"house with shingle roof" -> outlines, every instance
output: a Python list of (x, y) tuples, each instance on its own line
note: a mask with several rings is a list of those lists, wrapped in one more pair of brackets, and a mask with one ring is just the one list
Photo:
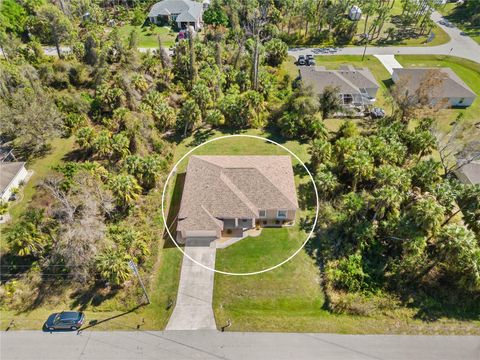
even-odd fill
[(294, 223), (298, 204), (291, 158), (287, 156), (193, 156), (189, 159), (177, 223), (177, 241), (181, 243), (186, 242), (207, 245), (223, 236), (228, 237), (243, 237), (246, 231), (257, 226), (275, 226), (290, 225)]
[(198, 2), (189, 0), (164, 0), (154, 4), (151, 8), (148, 17), (151, 22), (158, 25), (166, 25), (172, 22), (176, 22), (179, 29), (185, 29), (189, 26), (193, 26), (194, 30), (198, 30), (203, 26), (202, 14), (203, 16), (204, 5)]
[(433, 76), (437, 76), (439, 81), (439, 86), (431, 89), (430, 96), (433, 104), (439, 103), (445, 101), (451, 107), (468, 107), (474, 102), (476, 95), (466, 83), (450, 68), (419, 68), (397, 68), (393, 69), (392, 79), (394, 83), (401, 82), (403, 87), (411, 94), (415, 94), (424, 80), (429, 80)]
[(344, 105), (358, 106), (363, 105), (369, 105), (375, 102), (376, 95), (380, 86), (371, 72), (368, 68), (356, 68), (351, 65), (343, 65), (337, 70), (328, 70), (324, 67), (300, 67), (299, 72), (303, 84), (311, 87), (316, 94), (322, 94), (326, 87), (331, 87), (338, 88), (340, 97)]

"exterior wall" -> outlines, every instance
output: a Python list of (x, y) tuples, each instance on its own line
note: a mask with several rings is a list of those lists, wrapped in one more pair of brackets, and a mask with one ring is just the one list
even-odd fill
[(372, 98), (376, 98), (377, 92), (378, 92), (378, 88), (366, 88), (365, 90), (367, 91), (368, 95)]
[(25, 180), (26, 176), (27, 177), (28, 173), (25, 167), (22, 167), (21, 169), (7, 187), (1, 197), (1, 199), (5, 202), (9, 200), (12, 193), (12, 190), (18, 187), (21, 181)]
[(261, 226), (282, 226), (284, 222), (291, 222), (295, 220), (296, 212), (296, 210), (287, 210), (287, 217), (285, 218), (277, 218), (277, 210), (284, 210), (282, 209), (268, 209), (266, 212), (266, 217), (259, 218), (257, 219), (257, 223)]
[[(454, 97), (456, 98), (449, 98), (449, 100), (450, 106), (461, 107), (467, 107), (471, 106), (475, 99), (476, 98), (458, 98)], [(463, 103), (462, 101), (463, 99)]]

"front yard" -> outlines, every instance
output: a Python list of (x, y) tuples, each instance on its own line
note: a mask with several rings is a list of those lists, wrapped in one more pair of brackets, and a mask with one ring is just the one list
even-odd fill
[(158, 37), (159, 35), (162, 42), (162, 46), (166, 47), (170, 47), (174, 45), (177, 34), (169, 27), (165, 26), (164, 27), (158, 26), (148, 27), (150, 26), (136, 26), (127, 24), (118, 27), (119, 34), (121, 38), (127, 40), (133, 30), (136, 30), (138, 34), (138, 47), (145, 48), (158, 48)]

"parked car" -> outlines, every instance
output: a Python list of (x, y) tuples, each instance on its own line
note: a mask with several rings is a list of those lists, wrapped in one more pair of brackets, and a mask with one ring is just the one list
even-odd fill
[(51, 314), (45, 323), (45, 328), (50, 331), (59, 330), (76, 330), (80, 328), (83, 324), (85, 319), (85, 316), (83, 312), (71, 311), (61, 311), (63, 312)]
[(297, 65), (302, 66), (302, 65), (306, 65), (306, 60), (304, 55), (300, 55), (298, 58), (297, 63)]
[(314, 56), (310, 54), (306, 55), (306, 65), (309, 66), (315, 66), (315, 63)]
[(370, 113), (370, 116), (375, 119), (379, 119), (385, 117), (385, 111), (381, 108), (376, 107), (372, 109)]

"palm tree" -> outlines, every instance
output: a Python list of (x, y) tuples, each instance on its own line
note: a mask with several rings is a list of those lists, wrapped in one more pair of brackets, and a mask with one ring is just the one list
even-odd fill
[(106, 130), (102, 130), (98, 135), (95, 140), (93, 146), (95, 150), (100, 157), (108, 157), (111, 155), (112, 151), (110, 138), (111, 136), (110, 132)]
[(403, 194), (399, 192), (396, 187), (387, 185), (375, 190), (373, 194), (376, 203), (375, 207), (375, 211), (374, 220), (383, 219), (388, 212), (397, 216), (399, 215), (399, 210), (402, 202), (404, 198)]
[(411, 216), (415, 223), (427, 234), (436, 234), (440, 229), (444, 219), (446, 210), (442, 205), (438, 203), (436, 199), (432, 196), (428, 196), (423, 198), (419, 200), (412, 206), (411, 211)]
[(120, 285), (130, 278), (131, 272), (128, 263), (131, 257), (123, 251), (111, 248), (107, 248), (106, 250), (98, 255), (96, 259), (96, 269), (100, 274), (103, 279), (115, 285)]
[(351, 174), (353, 178), (352, 191), (356, 191), (357, 185), (359, 181), (363, 180), (367, 180), (371, 178), (374, 168), (373, 164), (373, 160), (368, 152), (364, 150), (360, 150), (349, 156), (345, 158), (344, 166), (347, 172)]
[(327, 141), (322, 139), (314, 139), (310, 144), (308, 151), (310, 155), (310, 161), (312, 169), (315, 173), (320, 164), (324, 164), (329, 162), (332, 154), (332, 148), (331, 144)]
[(131, 175), (127, 174), (119, 174), (110, 178), (109, 185), (110, 189), (117, 200), (118, 206), (125, 210), (132, 206), (136, 200), (137, 200), (142, 189), (135, 178)]
[(144, 158), (142, 164), (141, 172), (142, 184), (143, 187), (149, 189), (153, 188), (160, 173), (164, 164), (159, 156), (153, 155)]
[(129, 145), (130, 147), (130, 141), (127, 136), (126, 136), (122, 133), (118, 133), (120, 134), (115, 134), (111, 139), (111, 145), (110, 145), (114, 156), (119, 159), (123, 159), (124, 158), (130, 154)]

